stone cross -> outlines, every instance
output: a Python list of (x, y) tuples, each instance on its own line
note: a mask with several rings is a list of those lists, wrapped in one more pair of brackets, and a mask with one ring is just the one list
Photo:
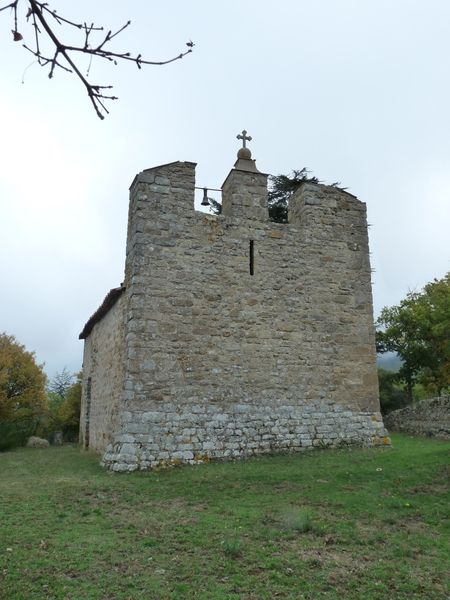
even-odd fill
[(243, 135), (239, 134), (235, 137), (238, 137), (236, 138), (242, 140), (243, 146), (243, 148), (246, 148), (246, 141), (251, 141), (252, 139), (252, 137), (251, 136), (247, 136), (247, 131), (243, 129), (242, 134)]

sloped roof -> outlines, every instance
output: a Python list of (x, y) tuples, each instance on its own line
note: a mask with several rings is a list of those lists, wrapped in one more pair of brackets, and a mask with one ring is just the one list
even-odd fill
[(104, 317), (117, 301), (126, 288), (126, 287), (122, 285), (119, 287), (111, 289), (105, 297), (102, 303), (99, 307), (89, 319), (85, 325), (82, 331), (79, 335), (79, 339), (85, 339), (88, 337), (96, 323), (100, 321)]

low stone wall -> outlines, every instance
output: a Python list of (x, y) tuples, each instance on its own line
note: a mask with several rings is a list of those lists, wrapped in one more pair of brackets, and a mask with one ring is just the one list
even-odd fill
[(392, 412), (384, 417), (384, 424), (389, 431), (411, 433), (411, 434), (450, 438), (450, 395), (423, 401), (413, 405)]
[(391, 445), (379, 412), (352, 411), (340, 406), (324, 403), (313, 403), (301, 406), (265, 406), (246, 404), (221, 406), (214, 404), (206, 406), (194, 405), (182, 406), (162, 403), (156, 410), (143, 412), (124, 412), (122, 416), (124, 433), (116, 435), (113, 443), (109, 445), (103, 458), (103, 464), (114, 471), (128, 471), (186, 463), (194, 464), (212, 459), (234, 459), (277, 451), (292, 452), (317, 448), (357, 445), (371, 446)]

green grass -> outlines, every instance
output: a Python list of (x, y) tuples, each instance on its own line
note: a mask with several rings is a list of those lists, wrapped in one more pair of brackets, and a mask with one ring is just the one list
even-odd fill
[(450, 444), (442, 441), (396, 435), (392, 449), (360, 449), (326, 450), (297, 455), (280, 455), (233, 463), (219, 463), (119, 476), (100, 469), (97, 457), (72, 447), (43, 450), (23, 449), (0, 454), (0, 596), (2, 600), (56, 599), (77, 600), (159, 599), (250, 600), (277, 599), (396, 600), (407, 599), (446, 600), (450, 597), (445, 578), (450, 569), (448, 539), (448, 459)]

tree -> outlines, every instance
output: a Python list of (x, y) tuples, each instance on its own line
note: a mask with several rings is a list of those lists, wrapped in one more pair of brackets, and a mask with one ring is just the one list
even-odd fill
[(288, 210), (289, 200), (302, 184), (306, 182), (313, 183), (319, 183), (319, 181), (315, 176), (309, 177), (309, 172), (305, 167), (300, 170), (293, 170), (291, 175), (283, 175), (269, 176), (268, 207), (270, 219), (275, 222), (286, 223), (288, 220)]
[(72, 385), (74, 376), (64, 367), (62, 371), (57, 373), (53, 378), (48, 386), (48, 390), (50, 393), (58, 395), (61, 399), (65, 398), (68, 391)]
[(410, 292), (405, 299), (400, 302), (399, 306), (385, 307), (377, 321), (377, 349), (378, 353), (396, 352), (403, 362), (399, 372), (400, 377), (406, 384), (409, 400), (413, 400), (413, 386), (416, 381), (420, 381), (432, 393), (441, 393), (450, 386), (450, 272), (441, 280), (435, 280), (425, 286), (423, 292)]
[[(118, 52), (109, 49), (110, 42), (130, 25), (132, 21), (127, 21), (124, 25), (114, 32), (110, 30), (105, 34), (104, 27), (91, 24), (77, 22), (62, 16), (53, 9), (47, 3), (34, 0), (14, 0), (0, 8), (0, 12), (10, 9), (13, 16), (13, 27), (11, 31), (15, 42), (19, 42), (27, 38), (23, 33), (24, 18), (31, 26), (29, 36), (33, 41), (23, 44), (24, 48), (35, 56), (39, 65), (44, 67), (49, 66), (49, 78), (52, 78), (56, 68), (72, 73), (79, 79), (86, 90), (90, 100), (98, 117), (102, 120), (109, 112), (105, 105), (105, 101), (118, 99), (110, 93), (112, 86), (93, 84), (88, 81), (89, 73), (85, 77), (82, 72), (82, 68), (75, 57), (80, 55), (86, 55), (92, 58), (101, 58), (117, 65), (118, 61), (131, 61), (140, 69), (145, 65), (165, 65), (180, 59), (192, 52), (194, 44), (190, 41), (186, 43), (188, 49), (169, 59), (161, 61), (153, 61), (144, 59), (140, 53), (133, 55), (129, 52)], [(61, 36), (55, 32), (58, 25), (63, 27), (63, 33), (70, 38), (72, 32), (77, 29), (81, 34), (82, 38), (78, 46), (63, 42)], [(23, 6), (26, 10), (26, 15), (20, 19), (18, 13), (19, 6)], [(47, 51), (43, 47), (46, 43), (51, 43)], [(19, 19), (21, 23), (19, 28)]]
[(27, 351), (24, 346), (18, 343), (13, 336), (2, 333), (0, 339), (0, 449), (22, 443), (34, 432), (47, 407), (47, 402), (45, 392), (46, 378), (41, 365), (36, 364), (34, 353)]
[(421, 382), (430, 389), (434, 389), (437, 393), (441, 393), (450, 387), (450, 272), (440, 280), (436, 279), (424, 287), (424, 292), (418, 298), (419, 313), (421, 317), (421, 332), (429, 354), (421, 376)]
[(56, 433), (62, 433), (63, 437), (66, 441), (76, 441), (78, 438), (80, 414), (81, 402), (81, 373), (77, 374), (75, 383), (72, 379), (76, 376), (65, 369), (56, 374), (47, 387), (48, 411), (42, 420), (38, 433), (49, 439), (53, 439)]
[(400, 382), (400, 378), (398, 372), (389, 371), (379, 368), (378, 373), (380, 404), (382, 414), (386, 414), (394, 410), (401, 408), (409, 403), (408, 393)]
[(81, 372), (77, 376), (77, 381), (70, 386), (60, 407), (59, 412), (61, 427), (63, 433), (64, 439), (71, 441), (77, 441), (79, 433), (80, 414), (81, 408), (81, 399), (82, 383)]
[[(269, 218), (274, 222), (287, 223), (288, 219), (288, 207), (290, 199), (303, 183), (320, 183), (319, 179), (314, 176), (309, 176), (309, 172), (307, 168), (303, 168), (300, 170), (293, 170), (290, 175), (269, 175), (268, 206)], [(222, 208), (220, 203), (212, 198), (208, 198), (211, 212), (215, 214), (220, 214)], [(332, 183), (331, 187), (337, 187), (340, 183)]]

